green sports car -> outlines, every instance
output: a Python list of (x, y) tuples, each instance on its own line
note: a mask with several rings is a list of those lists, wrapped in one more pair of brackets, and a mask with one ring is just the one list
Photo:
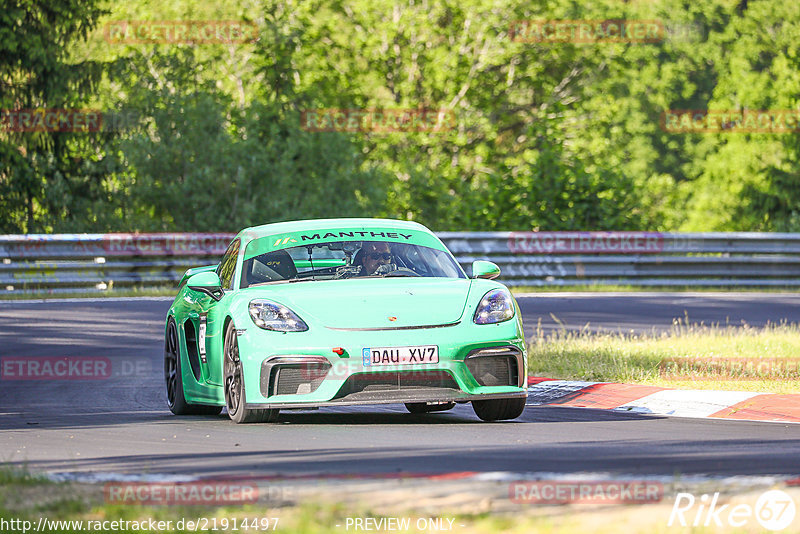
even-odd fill
[(500, 269), (489, 261), (475, 261), (469, 278), (441, 241), (429, 230), (418, 223), (379, 219), (328, 219), (276, 223), (245, 229), (234, 238), (218, 265), (189, 269), (180, 282), (178, 294), (168, 312), (165, 330), (165, 375), (168, 404), (174, 414), (218, 414), (224, 406), (235, 423), (275, 421), (279, 410), (360, 404), (403, 403), (412, 414), (449, 410), (457, 403), (471, 402), (475, 413), (484, 421), (515, 419), (525, 410), (526, 350), (520, 311), (508, 288), (495, 281)]

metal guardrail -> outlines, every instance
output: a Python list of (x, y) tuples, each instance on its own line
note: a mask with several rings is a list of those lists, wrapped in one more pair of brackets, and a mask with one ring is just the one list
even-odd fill
[(712, 287), (800, 286), (800, 234), (786, 233), (675, 233), (641, 232), (476, 232), (439, 234), (461, 263), (468, 264), (475, 259), (489, 259), (500, 265), (503, 282), (512, 285), (545, 286), (586, 285), (679, 286)]
[[(438, 234), (466, 269), (475, 259), (490, 259), (501, 267), (501, 280), (510, 285), (549, 286), (604, 284), (646, 286), (800, 286), (800, 234), (774, 233), (669, 233), (647, 232), (444, 232)], [(169, 286), (178, 282), (187, 268), (218, 262), (234, 234), (174, 234), (77, 234), (0, 236), (0, 293), (63, 292), (101, 292), (112, 288)]]
[(102, 292), (110, 289), (163, 287), (177, 283), (187, 269), (218, 262), (234, 235), (226, 233), (202, 233), (192, 234), (161, 233), (157, 234), (96, 234), (8, 235), (0, 237), (0, 293), (29, 293), (33, 292), (62, 293)]

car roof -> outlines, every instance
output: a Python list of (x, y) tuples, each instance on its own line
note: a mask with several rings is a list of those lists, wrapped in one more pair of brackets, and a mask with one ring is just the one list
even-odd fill
[(416, 222), (391, 219), (371, 218), (331, 218), (327, 219), (314, 219), (273, 223), (246, 228), (240, 232), (239, 237), (251, 239), (282, 233), (312, 230), (358, 228), (373, 228), (412, 229), (432, 233), (428, 228)]

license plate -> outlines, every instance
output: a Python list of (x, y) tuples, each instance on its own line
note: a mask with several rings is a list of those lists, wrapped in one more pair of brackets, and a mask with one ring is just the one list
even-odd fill
[(364, 348), (362, 352), (363, 365), (366, 367), (371, 366), (378, 366), (408, 364), (431, 364), (438, 363), (438, 346), (411, 346), (407, 347), (376, 347)]

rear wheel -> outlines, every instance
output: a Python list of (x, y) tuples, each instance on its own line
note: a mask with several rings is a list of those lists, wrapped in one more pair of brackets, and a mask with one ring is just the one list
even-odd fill
[(245, 401), (245, 389), (243, 367), (239, 355), (237, 335), (232, 320), (226, 330), (224, 346), (224, 389), (227, 411), (230, 419), (237, 423), (248, 423), (271, 422), (276, 420), (279, 410), (275, 409), (247, 409)]
[(405, 406), (408, 411), (413, 414), (419, 414), (443, 411), (449, 410), (455, 407), (455, 402), (445, 402), (441, 403), (405, 403)]
[(164, 372), (168, 405), (172, 413), (176, 415), (215, 415), (221, 412), (223, 407), (193, 404), (187, 402), (184, 395), (178, 334), (177, 327), (174, 318), (170, 317), (168, 321), (165, 337), (164, 366)]
[(496, 399), (477, 401), (472, 401), (473, 408), (477, 416), (484, 421), (491, 421), (515, 419), (523, 413), (527, 399), (524, 396), (519, 398)]

